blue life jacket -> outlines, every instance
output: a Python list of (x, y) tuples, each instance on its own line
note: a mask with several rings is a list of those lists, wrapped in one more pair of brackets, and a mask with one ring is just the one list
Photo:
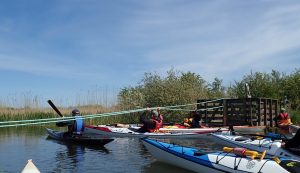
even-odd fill
[(75, 127), (74, 132), (76, 134), (82, 134), (82, 133), (84, 130), (84, 120), (82, 116), (75, 116), (75, 120), (74, 129)]

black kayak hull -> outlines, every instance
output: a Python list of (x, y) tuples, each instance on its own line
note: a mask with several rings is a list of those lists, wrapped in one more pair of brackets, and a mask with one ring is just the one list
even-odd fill
[(68, 143), (71, 143), (85, 145), (103, 146), (105, 146), (104, 145), (113, 141), (115, 139), (107, 138), (103, 138), (87, 136), (83, 135), (84, 136), (75, 136), (77, 137), (65, 136), (64, 134), (65, 132), (56, 131), (51, 129), (46, 128), (47, 132), (51, 138), (56, 140)]

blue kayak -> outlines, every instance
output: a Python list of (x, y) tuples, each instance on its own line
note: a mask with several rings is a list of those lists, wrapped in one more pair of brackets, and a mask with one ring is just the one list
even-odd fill
[(142, 141), (146, 148), (157, 160), (180, 167), (193, 171), (193, 172), (208, 173), (234, 172), (241, 173), (249, 172), (258, 173), (294, 173), (299, 172), (300, 168), (300, 162), (295, 160), (280, 159), (278, 158), (274, 159), (261, 157), (262, 160), (254, 158), (254, 159), (248, 156), (242, 156), (235, 154), (237, 153), (225, 152), (205, 153), (193, 148), (185, 147), (173, 144), (158, 141), (146, 138), (143, 138)]

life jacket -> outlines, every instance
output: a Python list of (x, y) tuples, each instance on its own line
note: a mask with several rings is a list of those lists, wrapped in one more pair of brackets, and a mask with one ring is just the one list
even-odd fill
[(73, 133), (76, 134), (82, 134), (82, 133), (84, 130), (84, 118), (83, 120), (82, 116), (75, 116), (74, 126)]
[(292, 124), (291, 119), (289, 117), (288, 113), (284, 112), (286, 113), (280, 113), (278, 117), (278, 125), (280, 126), (284, 126)]
[(288, 113), (284, 112), (286, 113), (281, 113), (279, 114), (279, 118), (280, 120), (284, 120), (288, 119), (289, 115), (288, 117)]
[(148, 131), (151, 132), (153, 132), (157, 130), (163, 126), (162, 114), (161, 116), (160, 114), (160, 121), (155, 119), (150, 119), (155, 122), (155, 126), (156, 127), (152, 128), (149, 127)]

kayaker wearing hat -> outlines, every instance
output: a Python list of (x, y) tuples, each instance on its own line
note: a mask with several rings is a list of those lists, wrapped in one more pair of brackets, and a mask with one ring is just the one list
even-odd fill
[(81, 135), (83, 133), (84, 129), (84, 120), (80, 114), (80, 113), (79, 109), (76, 108), (72, 110), (71, 115), (76, 119), (74, 120), (67, 121), (63, 122), (59, 122), (55, 124), (60, 127), (65, 126), (67, 126), (69, 131), (65, 132), (64, 136), (72, 136)]
[[(163, 117), (159, 112), (159, 108), (157, 109), (158, 111), (152, 110), (151, 112), (148, 107), (147, 109), (140, 117), (140, 123), (144, 124), (143, 125), (138, 131), (139, 132), (155, 132), (153, 131), (157, 130), (162, 127), (163, 121)], [(150, 117), (149, 119), (149, 115), (150, 113)]]

